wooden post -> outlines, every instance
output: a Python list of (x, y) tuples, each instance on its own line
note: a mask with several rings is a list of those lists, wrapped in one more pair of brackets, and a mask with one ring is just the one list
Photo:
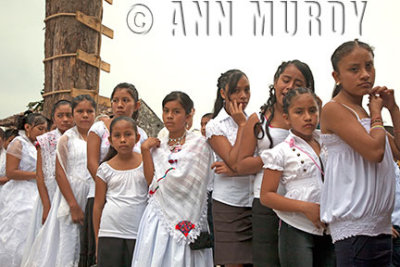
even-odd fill
[[(101, 38), (102, 32), (106, 31), (110, 35), (110, 29), (107, 28), (104, 30), (101, 24), (102, 12), (102, 0), (82, 0), (78, 1), (62, 0), (46, 0), (46, 17), (45, 22), (46, 26), (45, 37), (45, 61), (44, 104), (43, 109), (44, 115), (49, 116), (54, 103), (60, 99), (71, 99), (71, 88), (84, 88), (93, 92), (94, 96), (98, 97), (100, 68), (103, 63), (100, 58)], [(92, 66), (94, 65), (81, 60), (77, 54), (79, 50), (90, 55), (98, 57), (99, 66)], [(92, 27), (79, 20), (87, 20), (88, 16), (93, 17), (96, 24)]]

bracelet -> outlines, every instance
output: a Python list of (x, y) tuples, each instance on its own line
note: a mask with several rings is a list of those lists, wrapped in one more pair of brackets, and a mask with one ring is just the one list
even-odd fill
[(386, 131), (383, 125), (376, 125), (372, 127), (371, 126), (370, 130), (377, 129), (381, 128), (382, 129)]
[(377, 118), (375, 119), (371, 119), (371, 125), (375, 123), (382, 123), (383, 125), (383, 122), (381, 118)]

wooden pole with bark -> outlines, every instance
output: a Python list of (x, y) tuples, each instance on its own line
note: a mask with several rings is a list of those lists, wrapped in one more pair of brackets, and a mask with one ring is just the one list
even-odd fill
[[(100, 71), (110, 71), (110, 65), (102, 61), (100, 57), (101, 39), (103, 34), (113, 39), (113, 31), (101, 24), (103, 8), (102, 4), (102, 0), (46, 0), (46, 15), (45, 22), (46, 26), (45, 35), (45, 57), (44, 61), (45, 69), (44, 96), (43, 114), (49, 117), (53, 104), (60, 99), (68, 99), (80, 94), (91, 94), (99, 104), (103, 104), (107, 105), (107, 99), (98, 96), (99, 89)], [(106, 2), (112, 3), (110, 0)]]

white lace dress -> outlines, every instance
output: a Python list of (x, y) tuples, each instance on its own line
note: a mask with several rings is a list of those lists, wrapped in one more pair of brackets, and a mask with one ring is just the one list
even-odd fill
[[(55, 179), (55, 170), (56, 152), (56, 148), (58, 140), (61, 136), (61, 132), (57, 129), (37, 137), (37, 141), (39, 146), (41, 150), (42, 164), (42, 169), (45, 183), (50, 201), (51, 202), (57, 187), (57, 183)], [(42, 202), (40, 196), (38, 196), (35, 202), (32, 215), (30, 221), (30, 225), (28, 231), (28, 235), (25, 244), (24, 254), (22, 261), (22, 265), (24, 265), (28, 256), (35, 238), (40, 229), (42, 225), (42, 219), (43, 207)]]
[[(35, 201), (38, 195), (36, 180), (11, 180), (4, 185), (2, 189), (2, 193), (0, 197), (0, 266), (20, 266), (25, 242), (27, 237), (27, 230), (29, 226), (29, 222)], [(33, 143), (28, 139), (22, 130), (19, 136), (14, 139), (8, 146), (7, 153), (21, 160), (17, 169), (30, 172), (35, 172), (36, 168), (36, 158), (37, 152)]]
[[(45, 266), (52, 267), (56, 266), (63, 267), (78, 266), (79, 258), (79, 231), (80, 225), (73, 223), (71, 218), (69, 205), (57, 187), (52, 204), (47, 220), (39, 232), (33, 244), (24, 266)], [(57, 144), (57, 157), (67, 177), (76, 200), (83, 211), (84, 211), (87, 199), (91, 177), (87, 169), (86, 143), (74, 126), (73, 128), (65, 132)]]
[(209, 180), (210, 165), (212, 161), (212, 152), (204, 137), (191, 133), (187, 133), (186, 141), (180, 152), (172, 153), (167, 144), (168, 137), (162, 138), (160, 148), (152, 149), (152, 155), (155, 167), (155, 175), (149, 191), (150, 199), (142, 217), (139, 227), (132, 265), (136, 267), (151, 266), (165, 266), (184, 267), (213, 266), (212, 249), (191, 250), (189, 246), (201, 232), (208, 230), (207, 217), (207, 187)]

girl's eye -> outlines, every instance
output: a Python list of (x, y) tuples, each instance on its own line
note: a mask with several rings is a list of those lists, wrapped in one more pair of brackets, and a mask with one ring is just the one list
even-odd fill
[(129, 99), (127, 98), (123, 98), (123, 100), (121, 100), (125, 103), (128, 103), (129, 101)]

